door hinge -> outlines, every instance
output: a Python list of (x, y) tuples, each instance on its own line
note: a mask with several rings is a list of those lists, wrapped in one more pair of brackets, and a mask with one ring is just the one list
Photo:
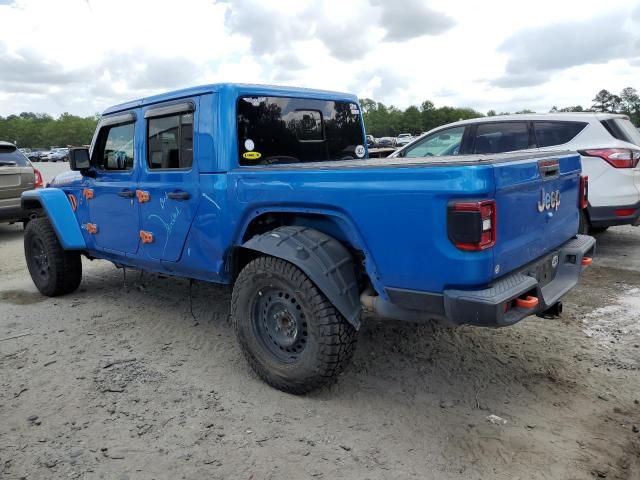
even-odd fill
[(150, 232), (142, 230), (140, 230), (139, 232), (140, 240), (141, 238), (143, 244), (153, 243), (153, 234)]
[(149, 192), (140, 190), (136, 190), (136, 196), (139, 203), (144, 203), (150, 201), (150, 196)]
[(93, 189), (85, 188), (84, 188), (82, 193), (85, 199), (88, 200), (93, 199), (94, 197), (94, 193)]

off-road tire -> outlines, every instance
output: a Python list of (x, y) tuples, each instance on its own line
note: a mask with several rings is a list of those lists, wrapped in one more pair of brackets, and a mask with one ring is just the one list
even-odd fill
[(76, 290), (80, 284), (82, 275), (82, 265), (80, 253), (73, 251), (65, 251), (62, 247), (52, 226), (47, 218), (38, 218), (28, 222), (25, 229), (24, 242), (25, 259), (34, 284), (42, 294), (52, 297), (67, 294)]
[[(248, 263), (240, 273), (234, 285), (231, 303), (231, 315), (238, 341), (245, 357), (258, 376), (274, 388), (293, 394), (304, 394), (333, 382), (342, 372), (352, 357), (358, 332), (335, 308), (302, 271), (289, 262), (270, 256), (261, 256)], [(290, 292), (290, 300), (301, 317), (301, 327), (303, 335), (304, 345), (299, 353), (292, 352), (291, 357), (283, 359), (277, 348), (283, 349), (274, 341), (276, 353), (265, 334), (266, 328), (261, 329), (263, 311), (261, 302), (269, 301), (263, 295), (271, 295), (266, 292)], [(265, 313), (263, 318), (271, 318)]]

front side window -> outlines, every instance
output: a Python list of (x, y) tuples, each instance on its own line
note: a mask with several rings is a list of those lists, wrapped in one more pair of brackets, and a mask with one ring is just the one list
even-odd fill
[(529, 130), (527, 122), (505, 122), (501, 123), (487, 123), (478, 125), (474, 145), (474, 153), (479, 154), (493, 154), (520, 150), (524, 150), (530, 148)]
[(112, 170), (129, 170), (133, 169), (134, 163), (134, 123), (125, 123), (104, 127), (100, 130), (94, 155), (98, 169), (107, 171)]
[(442, 130), (429, 135), (423, 139), (405, 150), (403, 156), (407, 158), (415, 158), (433, 156), (448, 156), (460, 154), (460, 147), (464, 133), (466, 127), (463, 126)]
[(538, 148), (566, 144), (574, 138), (584, 129), (587, 124), (583, 122), (570, 122), (548, 121), (537, 121), (533, 123)]
[(147, 146), (148, 156), (147, 161), (150, 169), (190, 169), (193, 162), (193, 113), (184, 113), (182, 114), (153, 118), (148, 119), (148, 142)]
[(359, 108), (357, 103), (287, 97), (240, 97), (237, 103), (237, 124), (239, 164), (245, 166), (357, 159), (365, 156), (364, 140)]

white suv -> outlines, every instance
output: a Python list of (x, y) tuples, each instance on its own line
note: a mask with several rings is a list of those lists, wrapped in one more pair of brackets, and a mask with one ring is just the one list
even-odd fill
[(579, 152), (582, 157), (583, 174), (589, 176), (589, 206), (583, 213), (581, 229), (585, 234), (589, 228), (593, 231), (604, 230), (609, 226), (629, 224), (640, 225), (640, 133), (625, 115), (604, 113), (553, 113), (494, 116), (456, 122), (433, 129), (392, 154), (391, 157), (414, 157), (477, 154), (493, 154), (513, 151), (570, 150)]

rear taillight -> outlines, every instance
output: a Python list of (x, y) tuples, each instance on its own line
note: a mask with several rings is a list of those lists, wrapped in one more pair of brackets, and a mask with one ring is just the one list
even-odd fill
[(634, 208), (626, 208), (624, 209), (615, 209), (614, 214), (618, 217), (626, 217), (634, 215), (636, 213), (636, 209)]
[(467, 251), (478, 251), (490, 248), (496, 244), (497, 219), (496, 204), (494, 200), (470, 202), (469, 201), (453, 202), (449, 205), (447, 222), (449, 239), (454, 243), (457, 248)]
[(581, 209), (586, 209), (588, 206), (588, 176), (580, 176), (580, 184), (579, 207)]
[(34, 188), (43, 188), (44, 186), (43, 179), (41, 174), (38, 170), (34, 168), (35, 181)]
[(638, 164), (640, 160), (640, 150), (628, 149), (611, 148), (609, 149), (590, 149), (579, 151), (581, 155), (601, 158), (606, 161), (615, 168), (635, 168)]

